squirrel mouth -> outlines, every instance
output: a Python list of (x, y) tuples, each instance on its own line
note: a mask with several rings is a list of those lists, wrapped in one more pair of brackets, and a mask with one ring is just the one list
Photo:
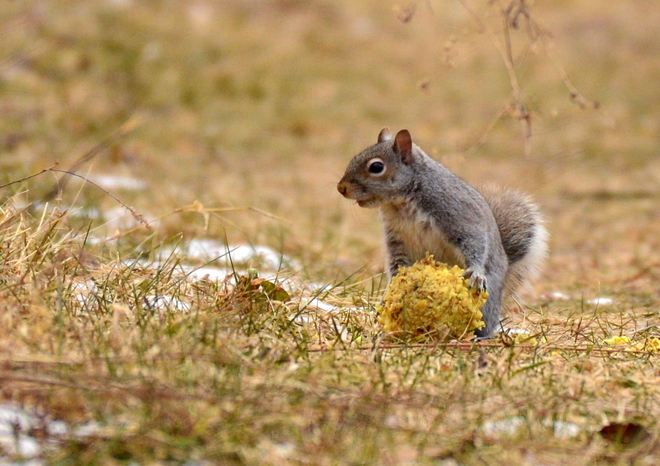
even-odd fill
[(359, 207), (365, 208), (369, 208), (374, 207), (376, 203), (374, 199), (362, 199), (360, 200), (356, 200), (356, 204), (357, 203)]

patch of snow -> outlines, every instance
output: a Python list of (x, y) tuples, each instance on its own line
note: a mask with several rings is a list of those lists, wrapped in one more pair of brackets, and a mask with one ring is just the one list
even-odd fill
[[(73, 207), (69, 208), (69, 215), (78, 218), (103, 221), (107, 227), (119, 229), (128, 229), (133, 228), (141, 224), (135, 217), (130, 210), (121, 206), (120, 206), (103, 211), (96, 208), (87, 208)], [(160, 222), (156, 219), (148, 219), (146, 215), (141, 214), (148, 223), (153, 227), (157, 227)], [(102, 238), (93, 239), (88, 237), (88, 243), (94, 244), (94, 241), (99, 242), (105, 240)]]
[(147, 184), (142, 180), (130, 176), (106, 174), (95, 174), (85, 177), (89, 180), (107, 190), (126, 190), (130, 191), (143, 190), (147, 188)]
[[(42, 443), (28, 433), (34, 429), (43, 429), (49, 438), (44, 439), (47, 445), (53, 445), (62, 440), (74, 438), (83, 438), (100, 434), (102, 429), (96, 421), (91, 421), (73, 427), (61, 420), (51, 420), (47, 417), (42, 417), (28, 410), (6, 403), (0, 403), (0, 464), (29, 466), (46, 464), (40, 458), (43, 452)], [(12, 457), (19, 457), (20, 461), (12, 461)], [(116, 428), (121, 428), (123, 424), (119, 423)]]
[(334, 312), (338, 309), (337, 306), (335, 306), (320, 300), (317, 298), (313, 298), (310, 300), (305, 304), (304, 305), (308, 307), (313, 307), (323, 311), (330, 312)]
[(529, 331), (525, 329), (513, 328), (508, 328), (504, 329), (504, 332), (510, 335), (516, 335), (520, 334), (525, 335), (529, 335), (530, 333)]
[(33, 428), (36, 421), (35, 420), (32, 414), (22, 409), (9, 404), (0, 404), (0, 431), (5, 431), (8, 425), (12, 431), (15, 427), (23, 431)]
[(560, 439), (568, 439), (577, 437), (581, 433), (582, 429), (576, 424), (571, 422), (556, 420), (552, 422), (544, 423), (547, 427), (552, 427), (554, 437)]
[(294, 315), (292, 319), (294, 322), (303, 323), (309, 323), (314, 321), (313, 317), (309, 315), (299, 314), (298, 315)]
[(597, 306), (607, 306), (613, 304), (613, 299), (608, 297), (600, 297), (586, 301), (590, 304)]
[(489, 436), (496, 436), (500, 435), (511, 436), (515, 435), (518, 431), (526, 422), (524, 418), (519, 416), (515, 416), (496, 421), (488, 421), (483, 424), (481, 429), (483, 433)]
[(27, 411), (9, 404), (0, 404), (0, 450), (7, 453), (12, 456), (19, 456), (25, 458), (34, 458), (41, 455), (41, 446), (35, 438), (25, 433), (33, 428), (39, 423), (33, 415)]
[(229, 275), (233, 273), (231, 270), (223, 268), (207, 267), (184, 267), (183, 270), (189, 279), (196, 281), (204, 280), (204, 279), (212, 281), (222, 281)]
[(336, 329), (339, 333), (339, 337), (343, 343), (350, 343), (351, 339), (351, 331), (345, 326), (340, 324), (336, 324)]
[(273, 444), (270, 453), (274, 455), (283, 459), (286, 459), (290, 457), (295, 453), (296, 447), (295, 443), (289, 442), (283, 443), (277, 443)]
[(73, 297), (75, 301), (80, 305), (78, 306), (84, 307), (92, 303), (94, 299), (94, 294), (98, 292), (98, 288), (95, 282), (91, 280), (86, 280), (84, 281), (74, 281), (71, 285), (71, 290), (73, 293)]
[(169, 296), (164, 296), (148, 295), (143, 298), (146, 306), (161, 311), (169, 310), (185, 312), (189, 311), (191, 307), (190, 304), (179, 300), (179, 299)]
[(242, 245), (240, 246), (228, 248), (228, 255), (227, 259), (235, 263), (250, 263), (255, 261), (260, 261), (264, 266), (274, 270), (279, 269), (281, 265), (291, 261), (281, 254), (267, 247), (261, 246), (253, 246)]
[(37, 440), (32, 436), (20, 433), (15, 436), (13, 433), (8, 435), (0, 432), (0, 446), (2, 450), (12, 456), (18, 456), (24, 458), (34, 458), (40, 456), (42, 451), (41, 446)]
[(332, 287), (333, 286), (327, 283), (315, 282), (305, 282), (307, 289), (314, 291), (324, 291), (327, 289)]
[(270, 248), (263, 246), (251, 246), (247, 245), (229, 246), (215, 240), (201, 238), (203, 239), (194, 239), (188, 242), (178, 245), (176, 249), (168, 248), (163, 248), (159, 251), (160, 257), (168, 257), (174, 254), (180, 257), (192, 260), (198, 260), (209, 261), (219, 259), (223, 259), (227, 268), (242, 268), (251, 266), (256, 263), (267, 269), (274, 270), (279, 270), (282, 265), (291, 265), (293, 261), (288, 257), (277, 252)]
[(70, 430), (67, 424), (63, 421), (59, 420), (55, 420), (48, 423), (46, 429), (49, 435), (57, 437), (61, 437), (69, 434)]
[(216, 259), (225, 256), (227, 253), (227, 247), (223, 244), (217, 241), (210, 239), (205, 239), (193, 239), (186, 243), (182, 243), (178, 248), (177, 251), (170, 251), (174, 252), (184, 253), (186, 257), (190, 259), (196, 259), (207, 260)]
[[(481, 429), (484, 434), (494, 437), (499, 436), (513, 436), (519, 433), (521, 428), (529, 422), (524, 417), (518, 416), (514, 416), (497, 421), (488, 421), (483, 424)], [(546, 428), (551, 429), (555, 438), (562, 439), (574, 438), (580, 434), (582, 430), (577, 424), (570, 422), (559, 420), (552, 421), (547, 420), (540, 423)]]
[(99, 424), (95, 421), (89, 421), (76, 427), (71, 431), (74, 437), (79, 437), (84, 438), (86, 437), (98, 435), (102, 430)]

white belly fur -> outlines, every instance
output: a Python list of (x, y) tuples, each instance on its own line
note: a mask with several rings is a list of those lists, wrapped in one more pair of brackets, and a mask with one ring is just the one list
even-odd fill
[(434, 259), (450, 265), (457, 265), (465, 269), (465, 261), (463, 256), (455, 247), (448, 243), (442, 231), (434, 225), (433, 219), (429, 216), (410, 206), (401, 204), (384, 206), (381, 211), (385, 225), (404, 245), (404, 250), (413, 262), (424, 258), (428, 254), (432, 254)]

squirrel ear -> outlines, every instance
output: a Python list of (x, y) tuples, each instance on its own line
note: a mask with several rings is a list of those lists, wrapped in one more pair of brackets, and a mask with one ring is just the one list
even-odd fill
[(396, 153), (400, 155), (403, 163), (407, 165), (412, 163), (413, 159), (412, 148), (412, 139), (410, 133), (405, 128), (397, 133), (394, 142), (393, 148)]
[(384, 127), (380, 132), (378, 136), (378, 143), (381, 143), (387, 141), (391, 141), (393, 138), (389, 128), (388, 127)]

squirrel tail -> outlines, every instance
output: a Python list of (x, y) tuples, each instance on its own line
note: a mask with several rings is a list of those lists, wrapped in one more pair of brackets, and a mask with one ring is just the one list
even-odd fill
[(544, 221), (536, 204), (526, 195), (516, 191), (487, 186), (479, 190), (492, 210), (499, 230), (503, 246), (509, 262), (506, 281), (506, 290), (508, 294), (513, 294), (519, 287), (532, 281), (538, 277), (542, 263), (547, 253), (547, 247), (548, 233), (544, 226)]

